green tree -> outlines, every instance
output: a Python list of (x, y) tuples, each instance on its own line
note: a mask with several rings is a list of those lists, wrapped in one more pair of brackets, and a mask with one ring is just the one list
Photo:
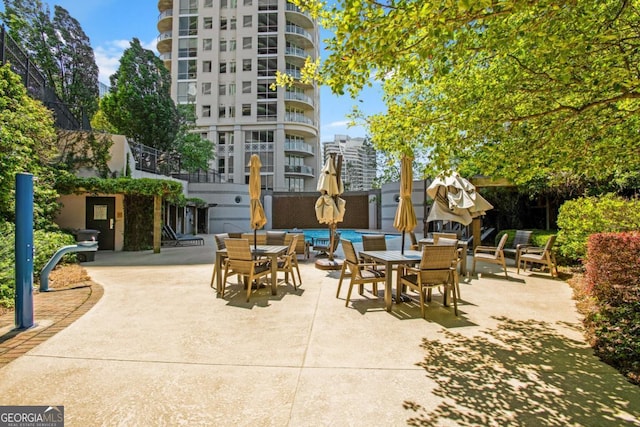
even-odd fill
[(70, 16), (64, 8), (55, 5), (52, 21), (49, 7), (38, 0), (5, 0), (5, 20), (9, 28), (9, 33), (14, 40), (19, 41), (39, 69), (45, 76), (47, 84), (74, 115), (77, 119), (82, 120), (84, 115), (89, 121), (98, 108), (98, 69), (90, 41), (77, 20)]
[(0, 69), (0, 222), (15, 222), (15, 173), (32, 173), (36, 181), (34, 188), (34, 219), (36, 228), (46, 228), (51, 224), (52, 216), (58, 207), (56, 200), (58, 194), (54, 189), (55, 177), (49, 165), (56, 153), (55, 134), (51, 112), (40, 103), (28, 96), (20, 77), (11, 71), (9, 65), (2, 65)]
[(181, 168), (189, 172), (194, 172), (200, 169), (205, 170), (209, 168), (209, 161), (214, 158), (214, 150), (213, 142), (208, 139), (202, 137), (199, 133), (195, 131), (195, 122), (196, 118), (193, 106), (187, 105), (180, 105), (178, 109), (180, 116), (180, 126), (174, 142), (176, 151), (180, 154), (181, 160)]
[[(418, 154), (426, 153), (432, 169), (466, 169), (497, 177), (503, 177), (538, 190), (558, 186), (581, 189), (588, 185), (612, 182), (620, 188), (636, 183), (640, 165), (639, 146), (640, 76), (637, 65), (640, 61), (640, 0), (569, 1), (551, 0), (493, 0), (432, 2), (420, 0), (337, 1), (327, 4), (317, 0), (292, 0), (320, 17), (320, 24), (334, 33), (325, 43), (330, 54), (324, 62), (308, 62), (305, 72), (338, 93), (349, 92), (354, 95), (374, 80), (382, 81), (388, 112), (364, 118), (377, 148), (395, 152), (411, 149)], [(281, 77), (278, 82), (285, 85), (288, 80)]]
[(170, 96), (170, 75), (163, 63), (152, 51), (143, 48), (138, 39), (134, 38), (129, 47), (124, 52), (120, 60), (120, 65), (115, 74), (110, 77), (111, 88), (109, 93), (101, 100), (101, 105), (108, 120), (119, 132), (142, 144), (165, 151), (171, 150), (179, 127), (179, 117), (176, 106)]

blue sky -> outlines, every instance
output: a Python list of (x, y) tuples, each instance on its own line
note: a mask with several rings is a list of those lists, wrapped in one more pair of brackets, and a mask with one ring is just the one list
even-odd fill
[[(42, 0), (53, 10), (54, 5), (58, 5), (66, 9), (70, 15), (79, 21), (85, 33), (89, 36), (100, 72), (100, 81), (108, 84), (108, 78), (118, 67), (122, 51), (128, 47), (131, 40), (136, 36), (147, 49), (155, 50), (155, 44), (158, 33), (156, 26), (158, 17), (157, 0), (64, 0), (50, 1)], [(347, 127), (347, 116), (355, 103), (368, 114), (384, 111), (381, 89), (377, 85), (360, 93), (359, 99), (363, 102), (354, 101), (348, 96), (339, 97), (334, 95), (326, 88), (321, 88), (321, 141), (333, 140), (335, 134), (348, 135), (352, 137), (366, 137), (365, 129), (361, 127)], [(3, 1), (0, 5), (0, 10), (4, 9)]]

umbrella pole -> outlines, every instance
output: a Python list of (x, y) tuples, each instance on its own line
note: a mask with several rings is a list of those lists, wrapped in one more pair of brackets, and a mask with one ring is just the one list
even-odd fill
[(405, 231), (402, 231), (401, 249), (401, 254), (404, 254), (405, 238)]
[(257, 229), (254, 229), (254, 250), (257, 254)]
[(329, 232), (330, 236), (329, 243), (330, 247), (329, 248), (329, 253), (328, 258), (330, 261), (334, 261), (333, 246), (334, 248), (334, 234), (333, 230), (334, 226), (333, 225), (329, 225)]

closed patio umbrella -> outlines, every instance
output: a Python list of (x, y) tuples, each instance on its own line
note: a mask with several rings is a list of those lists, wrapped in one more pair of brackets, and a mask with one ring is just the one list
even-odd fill
[(317, 186), (317, 190), (322, 194), (317, 200), (315, 206), (316, 216), (320, 224), (329, 224), (330, 242), (329, 260), (333, 261), (333, 251), (334, 243), (333, 241), (338, 222), (342, 222), (344, 217), (346, 202), (338, 196), (344, 192), (343, 183), (340, 174), (342, 159), (341, 155), (338, 158), (338, 167), (334, 162), (334, 157), (332, 154), (327, 160), (321, 171)]
[(401, 161), (400, 196), (399, 202), (394, 219), (394, 228), (402, 232), (402, 240), (401, 253), (404, 253), (405, 233), (407, 231), (413, 231), (417, 224), (417, 221), (411, 197), (412, 193), (413, 175), (412, 170), (412, 158), (405, 155)]
[(254, 246), (257, 247), (257, 229), (262, 228), (267, 222), (263, 207), (260, 201), (261, 189), (260, 169), (262, 165), (259, 157), (257, 154), (253, 154), (250, 159), (249, 167), (250, 167), (249, 185), (250, 205), (250, 217), (251, 227), (254, 231)]
[(427, 221), (434, 221), (438, 220), (458, 222), (466, 226), (470, 224), (474, 218), (484, 215), (486, 212), (494, 207), (482, 197), (476, 190), (475, 186), (456, 172), (446, 175), (441, 175), (436, 178), (427, 189), (427, 194), (435, 200), (428, 216)]

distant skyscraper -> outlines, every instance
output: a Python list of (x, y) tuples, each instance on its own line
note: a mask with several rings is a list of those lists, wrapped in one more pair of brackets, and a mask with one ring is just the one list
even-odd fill
[[(319, 150), (319, 90), (317, 86), (302, 84), (299, 80), (306, 57), (318, 58), (319, 33), (317, 23), (307, 14), (285, 0), (159, 0), (158, 39), (157, 48), (172, 76), (172, 98), (179, 104), (193, 105), (197, 118), (197, 128), (201, 135), (213, 141), (216, 148), (215, 169), (226, 182), (248, 182), (250, 156), (255, 153), (261, 157), (262, 188), (280, 191), (315, 191), (316, 174), (320, 165)], [(293, 76), (297, 80), (293, 87), (271, 89), (277, 70)]]
[(345, 135), (335, 135), (334, 141), (323, 142), (324, 158), (326, 158), (332, 154), (341, 154), (343, 158), (342, 176), (345, 188), (345, 191), (354, 191), (367, 190), (372, 189), (377, 170), (376, 153), (368, 139), (359, 137), (355, 138), (351, 138)]
[(99, 88), (99, 97), (101, 98), (106, 95), (109, 91), (110, 87), (108, 85), (101, 82), (98, 82)]

